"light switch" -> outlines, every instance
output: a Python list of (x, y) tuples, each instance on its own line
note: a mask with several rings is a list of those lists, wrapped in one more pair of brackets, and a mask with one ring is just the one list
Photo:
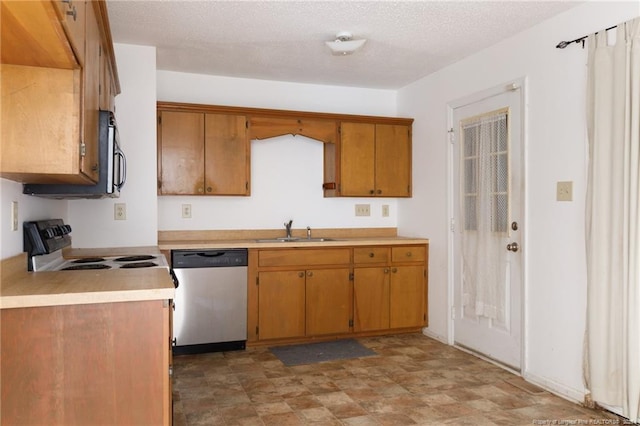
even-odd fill
[(573, 181), (557, 181), (557, 192), (556, 197), (557, 201), (572, 201), (572, 187)]

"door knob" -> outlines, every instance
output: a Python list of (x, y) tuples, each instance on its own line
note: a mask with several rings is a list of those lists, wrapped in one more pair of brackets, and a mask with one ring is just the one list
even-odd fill
[(519, 248), (518, 244), (515, 242), (507, 244), (507, 250), (514, 252), (517, 252)]

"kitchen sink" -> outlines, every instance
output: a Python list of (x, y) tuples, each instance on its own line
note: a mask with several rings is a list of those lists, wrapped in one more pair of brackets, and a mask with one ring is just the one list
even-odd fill
[(256, 242), (261, 243), (296, 242), (321, 242), (336, 241), (335, 239), (329, 238), (310, 238), (280, 237), (282, 238), (262, 239), (257, 239)]

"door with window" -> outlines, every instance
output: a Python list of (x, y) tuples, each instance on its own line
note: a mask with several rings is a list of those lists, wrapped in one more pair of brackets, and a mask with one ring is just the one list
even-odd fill
[(522, 323), (522, 223), (523, 201), (521, 89), (499, 90), (481, 99), (453, 108), (453, 140), (453, 185), (454, 215), (452, 223), (454, 251), (454, 290), (453, 323), (455, 344), (471, 350), (516, 370), (521, 369)]

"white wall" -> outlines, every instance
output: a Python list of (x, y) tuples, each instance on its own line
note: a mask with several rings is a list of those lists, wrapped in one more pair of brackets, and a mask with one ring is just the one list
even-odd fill
[[(23, 222), (28, 221), (55, 218), (61, 218), (66, 221), (67, 219), (67, 201), (57, 200), (51, 200), (22, 194), (23, 184), (4, 179), (0, 179), (0, 260), (17, 255), (23, 251)], [(18, 202), (18, 231), (11, 231), (11, 205), (12, 201)]]
[[(119, 198), (100, 200), (79, 200), (69, 201), (69, 222), (74, 230), (72, 236), (73, 246), (78, 248), (93, 247), (149, 246), (157, 244), (157, 219), (158, 215), (156, 189), (156, 55), (154, 47), (114, 44), (121, 89), (121, 94), (116, 97), (116, 116), (122, 149), (127, 156), (127, 180)], [(114, 203), (126, 203), (126, 220), (120, 221), (114, 220)]]
[[(581, 400), (584, 392), (582, 377), (582, 345), (585, 326), (586, 286), (584, 231), (584, 209), (586, 181), (586, 143), (585, 99), (587, 51), (575, 44), (561, 50), (554, 47), (560, 40), (571, 40), (640, 15), (640, 5), (635, 2), (590, 2), (576, 7), (535, 27), (403, 88), (398, 93), (398, 115), (414, 116), (414, 198), (398, 202), (399, 233), (430, 237), (429, 311), (430, 325), (427, 332), (444, 340), (449, 336), (448, 310), (452, 302), (448, 298), (448, 180), (447, 105), (451, 102), (520, 77), (527, 78), (526, 135), (526, 214), (524, 225), (525, 240), (522, 253), (525, 258), (526, 330), (525, 370), (529, 378), (571, 398)], [(574, 202), (555, 202), (556, 181), (574, 181)]]
[[(251, 165), (251, 177), (252, 193), (250, 197), (217, 197), (159, 196), (159, 230), (247, 229), (267, 229), (282, 228), (285, 220), (294, 219), (294, 228), (373, 227), (397, 227), (397, 199), (324, 198), (322, 190), (323, 176), (323, 144), (297, 135), (252, 142)], [(390, 116), (396, 116), (396, 91), (391, 91), (256, 80), (158, 71), (158, 100), (165, 101), (337, 113)], [(357, 202), (371, 204), (371, 217), (355, 217), (354, 206)], [(181, 204), (192, 204), (192, 219), (182, 219)], [(383, 218), (381, 212), (383, 203), (390, 206), (390, 216)]]

